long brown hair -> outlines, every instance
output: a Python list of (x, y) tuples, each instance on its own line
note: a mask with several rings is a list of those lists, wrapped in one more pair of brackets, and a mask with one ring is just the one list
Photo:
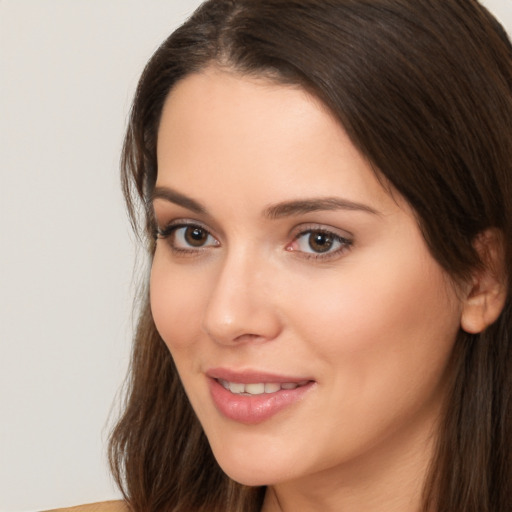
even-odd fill
[[(511, 299), (512, 239), (512, 48), (502, 27), (476, 0), (208, 0), (163, 43), (146, 66), (137, 89), (122, 155), (123, 187), (133, 223), (139, 226), (151, 260), (154, 249), (152, 212), (148, 202), (157, 177), (156, 137), (163, 104), (171, 88), (184, 77), (213, 64), (243, 75), (263, 76), (278, 82), (298, 85), (318, 97), (337, 117), (356, 146), (376, 171), (412, 205), (431, 253), (454, 279), (466, 279), (481, 262), (473, 244), (478, 234), (491, 227), (499, 230), (503, 238), (509, 293), (500, 318), (481, 334), (458, 333), (453, 356), (453, 381), (425, 491), (424, 509), (434, 508), (438, 512), (502, 512), (512, 509), (512, 435), (511, 412), (512, 374), (512, 303)], [(155, 329), (145, 288), (141, 293), (141, 312), (136, 334), (124, 411), (110, 439), (110, 457), (113, 473), (135, 512), (260, 511), (265, 488), (247, 488), (230, 480), (218, 467), (199, 423), (188, 402), (169, 351)]]

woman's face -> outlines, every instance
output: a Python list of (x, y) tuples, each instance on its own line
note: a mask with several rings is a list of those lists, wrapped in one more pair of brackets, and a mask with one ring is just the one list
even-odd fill
[(252, 485), (297, 481), (315, 475), (353, 475), (386, 460), (386, 464), (401, 463), (427, 451), (448, 379), (448, 362), (460, 323), (461, 306), (449, 278), (430, 255), (411, 210), (398, 194), (390, 196), (337, 122), (316, 100), (301, 90), (211, 69), (185, 78), (172, 91), (165, 104), (158, 136), (158, 173), (154, 201), (159, 237), (151, 273), (151, 305), (156, 326), (174, 359), (186, 391), (220, 465), (235, 480)]

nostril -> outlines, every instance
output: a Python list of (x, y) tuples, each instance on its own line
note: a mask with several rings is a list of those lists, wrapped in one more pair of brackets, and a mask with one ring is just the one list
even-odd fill
[(243, 334), (234, 339), (234, 341), (239, 342), (249, 341), (253, 341), (259, 338), (261, 338), (262, 337), (256, 334), (252, 334), (248, 333), (249, 334)]

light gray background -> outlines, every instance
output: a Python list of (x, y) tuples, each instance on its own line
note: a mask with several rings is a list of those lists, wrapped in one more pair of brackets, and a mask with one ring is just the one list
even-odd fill
[[(161, 41), (201, 2), (195, 0), (0, 0), (0, 512), (34, 511), (120, 497), (108, 476), (104, 451), (107, 419), (128, 364), (132, 328), (131, 305), (133, 286), (134, 245), (119, 190), (118, 162), (124, 126), (135, 85), (144, 64)], [(512, 0), (486, 0), (486, 4), (512, 33)]]

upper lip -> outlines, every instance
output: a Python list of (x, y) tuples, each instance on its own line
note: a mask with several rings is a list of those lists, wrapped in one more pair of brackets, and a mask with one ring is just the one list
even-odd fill
[(265, 371), (253, 370), (236, 370), (225, 368), (211, 368), (206, 371), (207, 376), (214, 379), (221, 379), (229, 382), (233, 382), (245, 384), (258, 383), (300, 383), (306, 381), (312, 381), (313, 379), (307, 377), (297, 376), (289, 376), (281, 374), (270, 373)]

